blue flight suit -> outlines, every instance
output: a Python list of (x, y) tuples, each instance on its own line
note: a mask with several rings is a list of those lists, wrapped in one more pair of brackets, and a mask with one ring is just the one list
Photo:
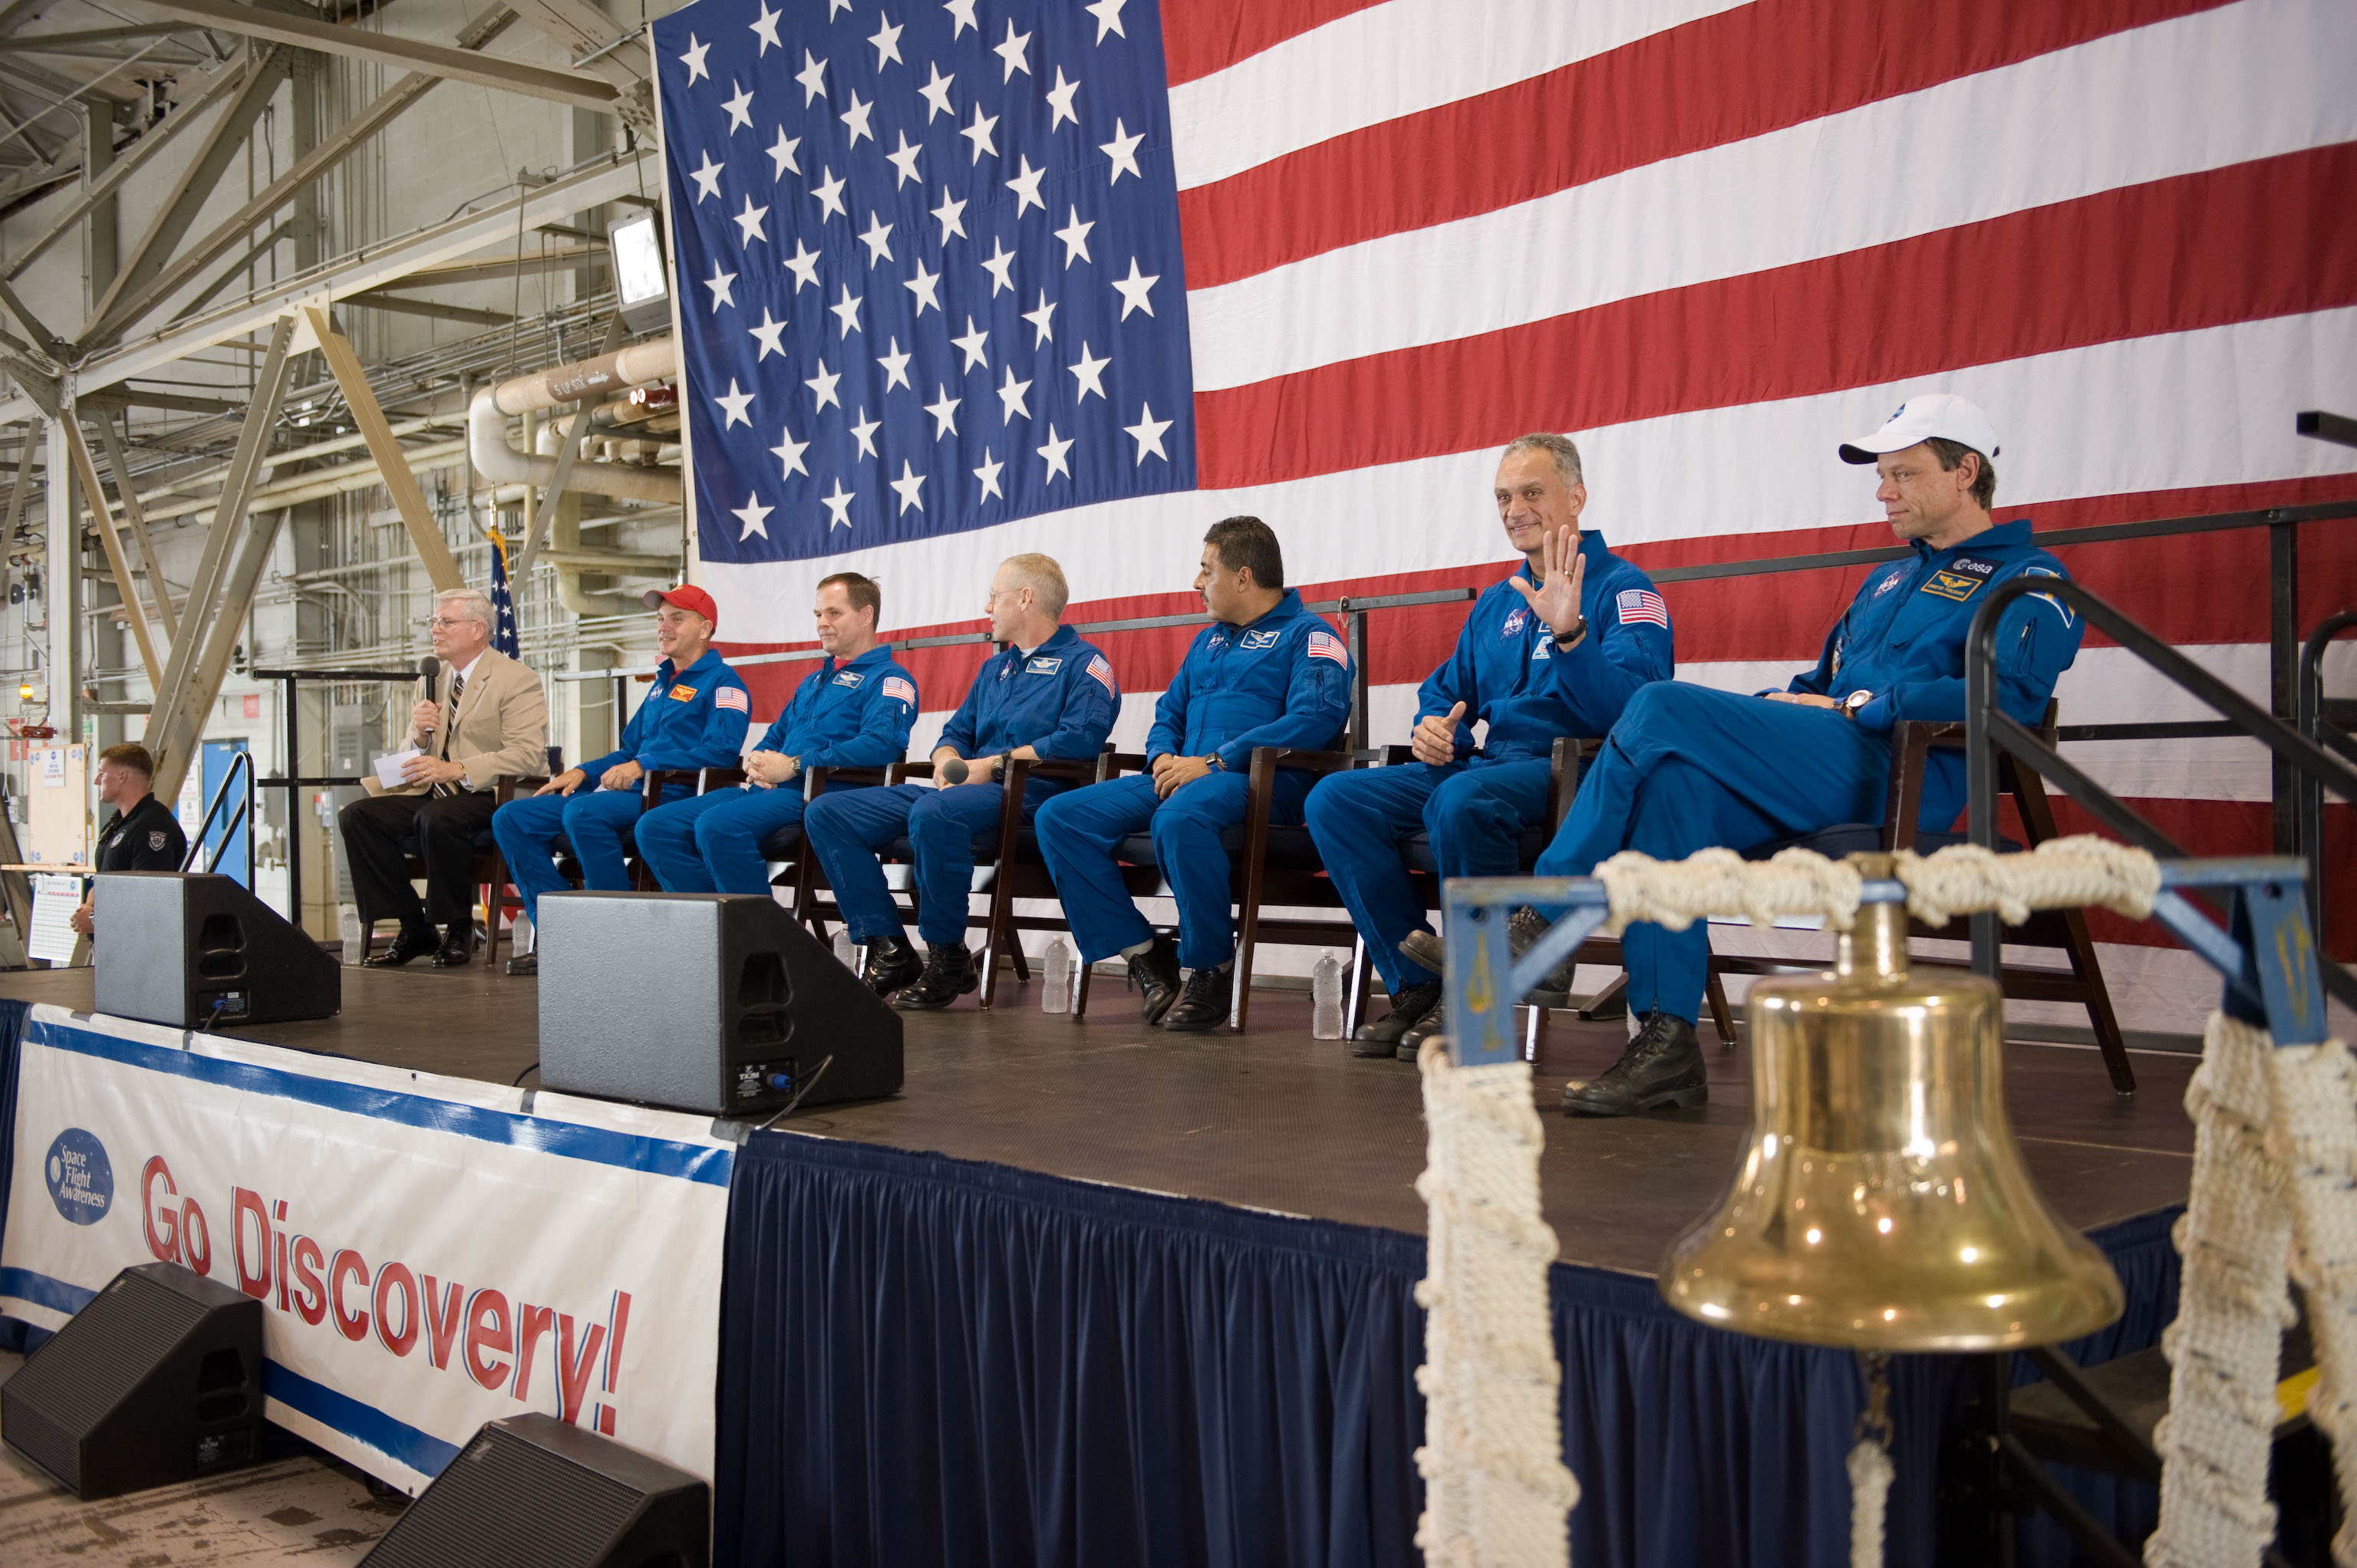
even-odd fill
[[(545, 795), (512, 800), (495, 812), (491, 826), (512, 880), (536, 926), (538, 897), (565, 886), (553, 864), (554, 847), (560, 835), (570, 844), (587, 889), (625, 890), (630, 886), (623, 856), (623, 838), (640, 819), (640, 789), (604, 789), (598, 782), (606, 770), (631, 760), (646, 770), (736, 766), (749, 725), (750, 698), (745, 682), (710, 647), (683, 671), (667, 659), (659, 665), (650, 692), (628, 724), (618, 749), (580, 765), (587, 780), (569, 796)], [(666, 801), (686, 794), (690, 786), (673, 783), (662, 791)]]
[[(1335, 744), (1351, 705), (1351, 687), (1347, 645), (1330, 624), (1304, 611), (1298, 592), (1288, 589), (1276, 606), (1248, 627), (1215, 624), (1200, 633), (1157, 706), (1146, 747), (1150, 771), (1075, 789), (1050, 800), (1036, 817), (1038, 837), (1084, 961), (1097, 961), (1153, 937), (1123, 884), (1115, 851), (1131, 833), (1151, 831), (1157, 860), (1178, 906), (1181, 966), (1214, 970), (1232, 959), (1231, 861), (1220, 833), (1244, 818), (1251, 754), (1257, 747), (1325, 748)], [(1162, 755), (1218, 756), (1221, 768), (1159, 800), (1149, 764)], [(1277, 774), (1271, 821), (1297, 824), (1312, 777), (1285, 769)]]
[[(1522, 832), (1544, 822), (1555, 739), (1562, 736), (1601, 736), (1617, 722), (1627, 702), (1644, 683), (1670, 679), (1674, 662), (1667, 611), (1644, 572), (1609, 552), (1600, 532), (1583, 530), (1581, 607), (1590, 633), (1567, 653), (1508, 580), (1491, 585), (1478, 600), (1450, 657), (1420, 687), (1416, 723), (1467, 704), (1456, 738), (1456, 762), (1437, 767), (1419, 762), (1330, 775), (1308, 795), (1306, 818), (1321, 859), (1392, 993), (1436, 977), (1398, 952), (1399, 940), (1426, 925), (1425, 906), (1411, 879), (1401, 842), (1423, 828), (1441, 877), (1517, 875)], [(1474, 719), (1490, 726), (1478, 752), (1471, 742)], [(1536, 585), (1528, 564), (1514, 575)]]
[[(904, 757), (920, 701), (914, 679), (894, 660), (889, 644), (881, 644), (848, 662), (825, 660), (799, 686), (784, 710), (754, 748), (798, 757), (803, 767), (879, 768)], [(805, 802), (800, 777), (780, 787), (747, 784), (668, 803), (642, 818), (637, 833), (640, 849), (664, 890), (769, 895), (769, 868), (759, 846), (771, 832), (803, 822)]]
[[(931, 947), (963, 943), (968, 925), (976, 836), (993, 834), (1000, 817), (1005, 788), (995, 781), (934, 788), (913, 784), (827, 794), (810, 805), (806, 831), (856, 942), (905, 938), (905, 929), (877, 854), (905, 834), (914, 854), (920, 936)], [(1067, 626), (1028, 654), (1010, 646), (985, 661), (939, 740), (963, 757), (997, 757), (1028, 745), (1042, 757), (1084, 760), (1097, 757), (1119, 713), (1118, 687), (1109, 660)], [(1074, 787), (1071, 780), (1034, 778), (1028, 780), (1022, 810), (1028, 821), (1048, 800)]]
[[(1649, 686), (1634, 696), (1583, 782), (1563, 827), (1535, 867), (1541, 875), (1582, 875), (1624, 847), (1672, 861), (1717, 844), (1741, 849), (1846, 822), (1880, 823), (1886, 810), (1891, 725), (1902, 719), (1956, 723), (1965, 718), (1964, 643), (1981, 591), (2018, 575), (2067, 576), (2060, 561), (2032, 542), (2030, 522), (2022, 520), (1993, 527), (1945, 551), (1914, 542), (1912, 558), (1876, 569), (1827, 639), (1818, 664), (1792, 680), (1789, 691), (1841, 698), (1863, 690), (1875, 694), (1853, 720), (1832, 709), (1789, 704), (1673, 682)], [(2058, 677), (2073, 660), (2084, 627), (2057, 599), (2029, 595), (2009, 605), (1997, 629), (1998, 693), (2003, 710), (2026, 725), (2040, 724)], [(1700, 922), (1682, 933), (1633, 925), (1622, 938), (1631, 1008), (1696, 1019), (1706, 983), (1709, 937)], [(1934, 752), (1927, 771), (1918, 828), (1945, 832), (1965, 804), (1964, 758)]]

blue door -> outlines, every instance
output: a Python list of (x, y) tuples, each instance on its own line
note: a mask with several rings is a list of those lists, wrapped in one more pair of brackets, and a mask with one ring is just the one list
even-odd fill
[[(225, 851), (219, 854), (218, 872), (251, 888), (250, 853), (251, 822), (238, 816), (247, 799), (246, 779), (241, 776), (208, 825), (202, 848), (192, 869), (201, 871), (212, 865), (229, 823), (237, 820), (238, 826)], [(242, 739), (202, 742), (200, 763), (200, 811), (211, 806), (223, 780), (231, 778), (233, 759), (244, 754), (248, 744)]]

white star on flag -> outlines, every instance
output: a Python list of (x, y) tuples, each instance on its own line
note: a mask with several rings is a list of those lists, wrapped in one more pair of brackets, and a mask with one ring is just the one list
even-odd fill
[(781, 445), (768, 449), (781, 459), (781, 479), (790, 478), (796, 473), (809, 475), (802, 456), (809, 449), (810, 443), (795, 441), (789, 428), (780, 425)]
[(1017, 218), (1030, 207), (1037, 206), (1045, 210), (1045, 203), (1039, 193), (1039, 185), (1047, 171), (1043, 168), (1033, 168), (1026, 156), (1019, 158), (1019, 168), (1017, 176), (1006, 181), (1006, 187), (1016, 193), (1017, 199)]
[(985, 115), (979, 103), (975, 105), (974, 122), (959, 133), (972, 143), (972, 164), (978, 165), (980, 157), (985, 154), (996, 156), (997, 151), (992, 133), (998, 123), (997, 117)]
[(986, 365), (985, 345), (989, 335), (986, 329), (975, 328), (973, 317), (969, 313), (966, 318), (966, 336), (950, 340), (964, 354), (963, 371)]
[(877, 361), (885, 371), (887, 375), (886, 389), (888, 392), (894, 385), (909, 386), (907, 367), (912, 356), (899, 349), (896, 336), (889, 339), (888, 353), (877, 357)]
[(1030, 69), (1024, 56), (1024, 52), (1030, 39), (1030, 34), (1017, 35), (1015, 31), (1013, 19), (1007, 21), (1006, 37), (1003, 42), (993, 47), (993, 51), (1000, 56), (1005, 64), (1003, 82), (1011, 81), (1012, 75), (1018, 70), (1030, 75)]
[(1055, 307), (1048, 299), (1043, 287), (1039, 293), (1039, 304), (1034, 311), (1024, 314), (1022, 318), (1035, 326), (1035, 349), (1052, 339), (1051, 317)]
[(755, 393), (740, 391), (737, 381), (732, 377), (728, 393), (716, 395), (712, 400), (725, 411), (726, 416), (724, 429), (741, 424), (750, 424), (747, 410), (754, 399)]
[(1059, 439), (1054, 424), (1050, 422), (1048, 432), (1048, 442), (1036, 449), (1048, 464), (1047, 480), (1050, 482), (1060, 474), (1068, 478), (1071, 476), (1067, 456), (1074, 443), (1071, 438)]
[(850, 296), (846, 284), (841, 286), (839, 301), (827, 308), (836, 316), (841, 326), (839, 339), (846, 338), (852, 331), (860, 329), (857, 318), (858, 308), (864, 301), (864, 296)]
[(1051, 109), (1050, 133), (1067, 119), (1078, 125), (1079, 117), (1072, 105), (1074, 96), (1082, 84), (1077, 81), (1067, 81), (1060, 67), (1056, 71), (1056, 85), (1044, 95)]
[(949, 100), (949, 90), (955, 79), (942, 73), (938, 63), (931, 65), (931, 79), (918, 90), (928, 103), (927, 124), (942, 114), (949, 114), (954, 124), (954, 111)]
[(1092, 358), (1089, 343), (1083, 339), (1081, 359), (1068, 368), (1077, 380), (1076, 405), (1092, 393), (1103, 399), (1104, 395), (1102, 381), (1103, 371), (1110, 363), (1109, 358)]
[(739, 537), (740, 542), (757, 534), (768, 537), (764, 521), (775, 509), (761, 503), (758, 494), (749, 495), (746, 506), (734, 510), (733, 514), (742, 522)]
[(944, 246), (952, 236), (964, 237), (965, 231), (962, 220), (962, 213), (967, 204), (964, 200), (952, 199), (944, 188), (942, 205), (932, 209), (931, 215), (936, 218), (942, 228), (941, 241)]
[(691, 33), (689, 38), (689, 48), (678, 57), (686, 66), (688, 70), (688, 81), (691, 85), (699, 79), (709, 81), (709, 74), (705, 58), (711, 46), (698, 41), (694, 34)]
[(842, 215), (847, 217), (847, 209), (841, 195), (846, 182), (834, 176), (831, 166), (823, 168), (821, 183), (812, 188), (811, 194), (820, 202), (822, 209), (821, 222), (828, 216)]
[(925, 411), (936, 421), (936, 440), (945, 435), (956, 434), (955, 420), (956, 413), (962, 400), (949, 395), (945, 385), (937, 384), (937, 402), (925, 406)]
[(1029, 381), (1017, 381), (1011, 363), (1006, 368), (1004, 382), (997, 392), (1002, 401), (1002, 423), (1011, 424), (1012, 419), (1018, 414), (1026, 418), (1030, 417), (1026, 399), (1028, 391), (1033, 383)]
[(1135, 310), (1142, 310), (1150, 317), (1154, 315), (1148, 291), (1158, 280), (1158, 274), (1141, 275), (1137, 262), (1134, 256), (1127, 279), (1114, 280), (1112, 286), (1123, 295), (1122, 319), (1126, 319)]
[(715, 314), (722, 304), (733, 305), (733, 284), (738, 274), (733, 272), (723, 272), (716, 261), (713, 277), (705, 281), (705, 285), (713, 292), (711, 313)]
[(813, 413), (830, 405), (842, 407), (835, 387), (842, 378), (840, 374), (829, 371), (823, 360), (821, 360), (817, 375), (805, 381), (804, 384), (813, 390), (815, 401)]
[(1126, 34), (1121, 20), (1121, 12), (1127, 0), (1095, 0), (1092, 4), (1083, 6), (1084, 11), (1096, 17), (1099, 27), (1095, 42), (1101, 46), (1109, 33), (1125, 38)]
[(795, 256), (782, 259), (783, 267), (796, 275), (796, 291), (802, 286), (818, 287), (817, 264), (821, 258), (817, 253), (810, 252), (805, 244), (798, 239)]
[(739, 127), (751, 129), (749, 108), (754, 94), (738, 82), (737, 96), (726, 102), (722, 105), (730, 117), (729, 133)]
[(878, 455), (874, 443), (874, 433), (881, 426), (881, 422), (870, 420), (863, 404), (859, 412), (859, 420), (849, 427), (859, 447), (859, 455), (873, 457)]
[(720, 175), (724, 172), (725, 166), (714, 162), (707, 149), (703, 155), (703, 166), (688, 172), (697, 187), (697, 201), (719, 196), (718, 182)]
[(748, 27), (760, 40), (756, 58), (764, 57), (770, 48), (781, 45), (776, 30), (782, 13), (770, 9), (764, 0), (760, 14)]
[(879, 31), (866, 40), (877, 49), (877, 69), (879, 74), (886, 63), (902, 61), (898, 41), (904, 27), (889, 23), (888, 16), (879, 12)]
[(757, 240), (765, 242), (767, 239), (763, 222), (770, 209), (766, 207), (755, 208), (748, 195), (744, 199), (743, 209), (730, 220), (738, 226), (741, 245), (748, 247)]
[(1155, 421), (1149, 404), (1142, 403), (1140, 423), (1124, 428), (1137, 443), (1136, 464), (1142, 464), (1144, 458), (1149, 452), (1168, 462), (1168, 454), (1163, 447), (1162, 435), (1175, 423), (1168, 420)]
[(909, 145), (904, 130), (898, 134), (899, 146), (895, 152), (886, 155), (887, 160), (894, 166), (898, 172), (894, 188), (911, 182), (922, 183), (915, 164), (924, 149), (921, 145)]
[(878, 216), (872, 209), (870, 229), (857, 238), (869, 249), (868, 264), (872, 267), (880, 260), (893, 260), (888, 242), (893, 225), (883, 223)]
[(781, 179), (784, 172), (801, 173), (795, 155), (800, 144), (800, 138), (788, 137), (781, 124), (778, 128), (776, 140), (767, 153), (773, 162), (773, 179)]
[(848, 529), (851, 525), (847, 515), (850, 505), (856, 498), (853, 492), (845, 491), (839, 476), (835, 481), (834, 493), (819, 498), (828, 508), (831, 514), (830, 531), (837, 526)]
[(783, 356), (785, 352), (781, 341), (782, 333), (788, 324), (775, 320), (772, 313), (765, 305), (762, 324), (748, 330), (759, 346), (756, 362), (765, 360), (773, 352)]
[(848, 95), (848, 109), (837, 118), (849, 128), (847, 146), (856, 146), (861, 138), (874, 139), (868, 121), (874, 106), (873, 102), (863, 102), (854, 90)]
[(1012, 292), (1011, 267), (1016, 258), (1014, 254), (1006, 251), (1002, 242), (994, 238), (994, 255), (984, 259), (982, 263), (985, 271), (989, 272), (994, 281), (992, 296), (1002, 291)]
[(950, 14), (953, 20), (952, 38), (961, 37), (963, 31), (972, 28), (979, 30), (975, 14), (976, 0), (945, 0), (942, 8)]
[(985, 447), (984, 463), (972, 470), (981, 484), (983, 499), (996, 497), (1004, 499), (999, 478), (1005, 466), (1001, 461), (996, 460), (991, 448)]
[(1099, 147), (1114, 160), (1109, 183), (1115, 185), (1124, 171), (1142, 179), (1143, 176), (1135, 156), (1135, 151), (1145, 138), (1141, 135), (1125, 134), (1123, 121), (1117, 116), (1114, 140)]
[(1087, 243), (1087, 236), (1095, 225), (1093, 221), (1083, 222), (1078, 217), (1076, 205), (1068, 206), (1068, 223), (1065, 229), (1055, 231), (1055, 237), (1066, 246), (1065, 264), (1067, 268), (1076, 261), (1092, 261)]
[(924, 476), (913, 474), (911, 464), (904, 457), (901, 477), (888, 482), (899, 498), (899, 513), (904, 513), (912, 508), (920, 510), (924, 510), (920, 493)]
[(805, 88), (805, 107), (823, 95), (823, 77), (826, 62), (814, 57), (813, 53), (805, 49), (805, 68), (793, 79)]
[(915, 315), (920, 317), (928, 306), (939, 312), (938, 285), (941, 274), (928, 273), (921, 259), (918, 263), (916, 274), (903, 283), (915, 297)]

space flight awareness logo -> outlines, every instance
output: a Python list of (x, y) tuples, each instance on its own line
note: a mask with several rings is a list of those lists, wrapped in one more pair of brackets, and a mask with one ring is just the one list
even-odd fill
[(110, 1212), (114, 1197), (114, 1181), (110, 1161), (100, 1140), (84, 1129), (70, 1127), (61, 1132), (51, 1144), (42, 1167), (49, 1197), (62, 1217), (75, 1225), (94, 1225)]

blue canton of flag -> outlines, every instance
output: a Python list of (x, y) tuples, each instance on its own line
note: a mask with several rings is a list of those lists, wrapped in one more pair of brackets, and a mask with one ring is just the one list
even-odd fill
[(495, 527), (489, 534), (493, 552), (489, 596), (494, 613), (494, 624), (490, 646), (508, 658), (521, 660), (521, 655), (516, 616), (511, 596), (506, 545), (503, 536)]
[(1196, 459), (1186, 302), (1158, 9), (1155, 1), (908, 0), (699, 0), (654, 24), (700, 551), (711, 562), (791, 560), (970, 529), (1083, 504), (1195, 488)]

